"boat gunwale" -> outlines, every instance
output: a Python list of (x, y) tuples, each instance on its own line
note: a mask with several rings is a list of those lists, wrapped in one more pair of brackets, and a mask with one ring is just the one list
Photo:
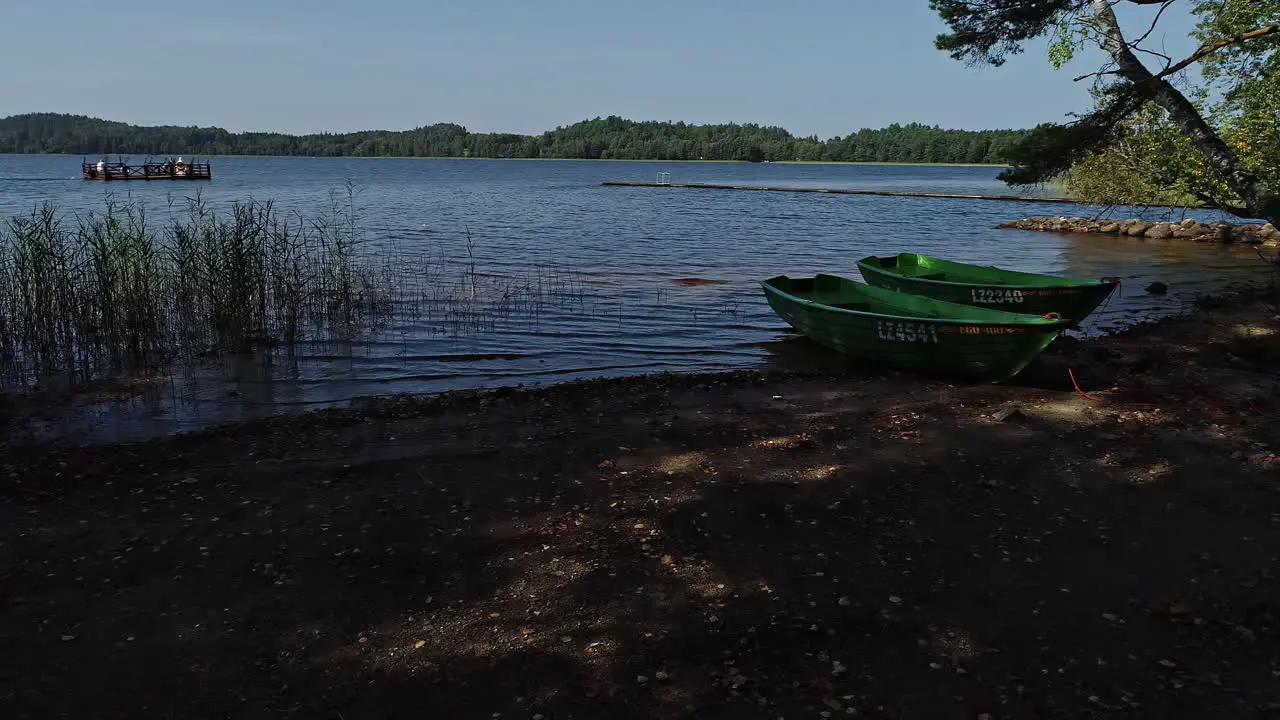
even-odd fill
[[(770, 284), (771, 280), (782, 278), (790, 280), (799, 279), (784, 275), (760, 281), (766, 292), (771, 292), (803, 305), (816, 307), (827, 311), (871, 318), (950, 325), (977, 325), (989, 327), (1002, 327), (1025, 328), (1047, 331), (1069, 329), (1074, 326), (1075, 322), (1065, 318), (1049, 319), (1039, 315), (1016, 313), (985, 308), (975, 308), (984, 312), (1004, 314), (1027, 319), (1015, 321), (991, 321), (956, 318), (937, 318), (888, 314), (842, 308), (793, 295)], [(956, 305), (971, 310), (976, 307), (927, 298), (934, 302), (950, 305)]]
[[(882, 256), (871, 255), (856, 262), (860, 271), (870, 270), (901, 279), (906, 282), (923, 283), (966, 289), (993, 288), (1022, 291), (1029, 290), (1061, 289), (1076, 291), (1080, 293), (1107, 286), (1115, 286), (1116, 282), (1106, 279), (1095, 279), (1076, 276), (1057, 276), (1040, 273), (1029, 273), (1004, 269), (993, 266), (986, 266), (1000, 272), (1021, 275), (1031, 275), (1063, 281), (1057, 284), (1045, 285), (1021, 285), (973, 282), (962, 282), (931, 279), (894, 272), (888, 268), (876, 267), (868, 263), (869, 260), (879, 260)], [(982, 267), (968, 263), (960, 263), (914, 254), (918, 256), (955, 264)]]

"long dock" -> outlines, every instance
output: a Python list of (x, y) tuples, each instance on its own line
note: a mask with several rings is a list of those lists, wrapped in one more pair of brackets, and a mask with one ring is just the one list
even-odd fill
[(724, 190), (812, 193), (901, 197), (978, 200), (1017, 202), (1081, 204), (1077, 201), (1063, 198), (1042, 198), (1011, 195), (988, 195), (875, 190), (839, 188), (820, 188), (740, 185), (700, 183), (660, 182), (646, 181), (606, 181), (601, 184), (606, 186)]

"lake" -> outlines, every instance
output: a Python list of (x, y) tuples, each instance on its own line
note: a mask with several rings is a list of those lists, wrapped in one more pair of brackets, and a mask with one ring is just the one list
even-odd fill
[[(1200, 294), (1266, 278), (1267, 271), (1250, 248), (994, 229), (1000, 221), (1036, 215), (1092, 215), (1088, 208), (1062, 204), (600, 186), (605, 180), (653, 180), (664, 171), (668, 181), (1011, 194), (989, 167), (807, 165), (714, 163), (214, 157), (212, 182), (90, 183), (79, 178), (80, 156), (0, 156), (0, 212), (8, 218), (49, 200), (68, 213), (102, 209), (106, 194), (142, 202), (154, 220), (197, 190), (215, 210), (251, 197), (306, 214), (320, 211), (352, 187), (370, 252), (412, 263), (439, 262), (439, 281), (452, 283), (471, 264), (479, 276), (541, 288), (536, 302), (517, 303), (477, 324), (461, 325), (419, 313), (359, 342), (302, 344), (292, 363), (265, 363), (259, 358), (227, 357), (179, 371), (173, 387), (126, 405), (87, 408), (94, 435), (121, 438), (166, 433), (273, 413), (340, 404), (360, 396), (542, 383), (629, 373), (792, 367), (817, 351), (793, 335), (766, 304), (757, 282), (772, 275), (829, 272), (858, 277), (855, 260), (867, 255), (912, 251), (1028, 271), (1123, 278), (1123, 288), (1086, 325), (1087, 333), (1109, 332), (1151, 317), (1183, 310)], [(1154, 280), (1169, 284), (1168, 295), (1148, 295), (1143, 289)], [(1223, 220), (1218, 212), (1187, 215), (1205, 221)], [(1113, 217), (1141, 216), (1134, 208), (1110, 212)], [(1146, 218), (1165, 217), (1164, 210), (1148, 210)]]

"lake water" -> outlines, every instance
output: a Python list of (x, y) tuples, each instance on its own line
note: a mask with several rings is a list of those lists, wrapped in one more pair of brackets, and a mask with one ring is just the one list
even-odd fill
[[(88, 408), (95, 436), (130, 437), (171, 432), (271, 413), (340, 404), (361, 396), (556, 382), (576, 378), (660, 371), (705, 371), (793, 366), (811, 352), (766, 305), (757, 281), (778, 274), (835, 273), (858, 277), (855, 261), (866, 255), (911, 251), (1028, 271), (1123, 278), (1123, 288), (1087, 325), (1087, 332), (1104, 332), (1187, 307), (1197, 295), (1265, 278), (1267, 271), (1250, 248), (994, 229), (1000, 221), (1035, 215), (1091, 215), (1091, 209), (1062, 204), (600, 186), (605, 180), (650, 180), (667, 171), (669, 181), (1010, 194), (992, 168), (705, 163), (217, 157), (211, 182), (96, 183), (79, 179), (79, 156), (0, 156), (0, 213), (7, 217), (51, 200), (67, 212), (101, 209), (106, 194), (142, 201), (154, 217), (197, 189), (214, 208), (252, 197), (307, 214), (325, 208), (350, 182), (371, 247), (411, 261), (430, 256), (459, 271), (468, 260), (467, 231), (477, 272), (489, 278), (541, 277), (549, 284), (573, 285), (574, 291), (493, 319), (487, 326), (460, 331), (419, 316), (358, 344), (302, 346), (292, 366), (231, 357), (182, 373), (172, 389), (122, 406)], [(1168, 295), (1148, 295), (1143, 289), (1153, 280), (1169, 284)], [(712, 284), (682, 285), (681, 278), (711, 280)], [(1199, 220), (1220, 221), (1218, 213), (1195, 213)], [(1127, 208), (1111, 216), (1140, 216)]]

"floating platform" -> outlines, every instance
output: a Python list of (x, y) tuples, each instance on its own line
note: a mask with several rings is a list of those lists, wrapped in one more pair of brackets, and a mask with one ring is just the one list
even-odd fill
[(131, 165), (124, 163), (82, 163), (83, 180), (211, 180), (211, 167), (209, 163), (190, 163), (165, 161), (158, 163), (143, 163), (139, 165)]
[(602, 185), (609, 186), (701, 189), (835, 194), (952, 199), (1071, 204), (1081, 204), (1077, 201), (1063, 198), (1048, 198), (1011, 195), (990, 195), (873, 190), (838, 188), (822, 188), (691, 183), (640, 181), (605, 181)]

